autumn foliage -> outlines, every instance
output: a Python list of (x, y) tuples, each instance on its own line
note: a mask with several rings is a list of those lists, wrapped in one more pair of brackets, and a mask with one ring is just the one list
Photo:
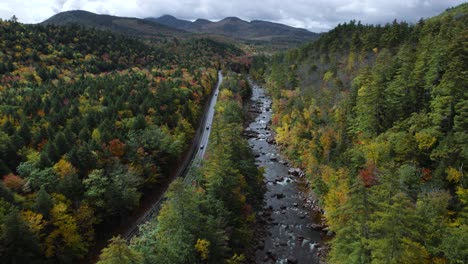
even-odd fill
[(320, 197), (329, 227), (337, 234), (330, 242), (332, 248), (328, 259), (329, 263), (465, 263), (468, 259), (466, 248), (468, 221), (467, 175), (468, 103), (466, 94), (468, 65), (466, 42), (468, 18), (468, 4), (462, 4), (435, 17), (420, 21), (414, 25), (396, 21), (382, 25), (365, 25), (355, 20), (339, 25), (321, 36), (319, 40), (299, 48), (269, 57), (259, 56), (253, 59), (250, 72), (258, 81), (263, 81), (272, 96), (274, 115), (272, 123), (280, 149), (297, 165), (304, 167), (314, 192)]
[(376, 177), (377, 171), (377, 169), (375, 165), (373, 164), (369, 164), (366, 168), (359, 170), (358, 174), (362, 181), (365, 187), (369, 187), (375, 184), (377, 180), (377, 175)]
[[(226, 60), (242, 53), (235, 46), (204, 38), (182, 40), (166, 39), (156, 43), (142, 41), (136, 38), (76, 25), (63, 26), (49, 25), (27, 25), (11, 21), (0, 21), (0, 175), (4, 176), (0, 187), (0, 254), (12, 257), (11, 263), (79, 263), (95, 245), (95, 237), (105, 237), (103, 227), (115, 227), (124, 223), (128, 216), (139, 204), (143, 189), (151, 190), (173, 171), (172, 166), (188, 148), (202, 115), (203, 108), (217, 80), (217, 68)], [(16, 223), (5, 229), (4, 219)]]
[(16, 175), (12, 174), (9, 174), (3, 177), (3, 183), (5, 186), (6, 187), (14, 191), (19, 191), (23, 185), (24, 184), (24, 180), (20, 177)]

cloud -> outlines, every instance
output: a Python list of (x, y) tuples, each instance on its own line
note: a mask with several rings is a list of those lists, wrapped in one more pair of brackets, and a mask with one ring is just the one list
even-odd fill
[(9, 19), (12, 15), (16, 15), (22, 23), (38, 23), (59, 12), (79, 9), (104, 14), (109, 14), (118, 16), (141, 17), (157, 17), (164, 14), (170, 14), (183, 19), (194, 20), (198, 18), (204, 18), (212, 20), (219, 20), (228, 16), (236, 16), (249, 21), (256, 19), (265, 20), (282, 23), (297, 27), (303, 27), (315, 32), (327, 31), (340, 23), (347, 22), (353, 19), (361, 21), (365, 24), (389, 23), (395, 19), (414, 23), (422, 17), (426, 18), (437, 14), (448, 8), (466, 2), (462, 0), (329, 0), (242, 0), (232, 1), (210, 0), (31, 0), (27, 1), (21, 0), (3, 0), (0, 4), (0, 18)]

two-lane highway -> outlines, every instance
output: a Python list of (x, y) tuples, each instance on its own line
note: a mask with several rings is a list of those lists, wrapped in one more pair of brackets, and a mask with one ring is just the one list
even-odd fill
[(215, 107), (217, 100), (221, 83), (222, 83), (223, 77), (220, 70), (219, 70), (218, 75), (218, 82), (216, 88), (209, 104), (209, 107), (206, 113), (204, 127), (199, 146), (198, 150), (195, 155), (194, 160), (195, 162), (199, 161), (203, 158), (206, 151), (209, 140), (210, 133), (215, 111)]
[[(176, 174), (177, 177), (184, 177), (184, 182), (191, 183), (193, 179), (188, 179), (186, 176), (189, 170), (192, 166), (198, 166), (205, 154), (209, 142), (209, 138), (214, 115), (216, 102), (218, 97), (219, 91), (223, 78), (221, 71), (218, 71), (218, 80), (215, 91), (214, 91), (205, 111), (203, 118), (197, 131), (188, 157), (190, 158), (183, 162)], [(138, 234), (138, 226), (156, 217), (159, 211), (165, 195), (165, 191), (158, 200), (131, 226), (124, 232), (123, 237), (128, 241), (133, 237)]]

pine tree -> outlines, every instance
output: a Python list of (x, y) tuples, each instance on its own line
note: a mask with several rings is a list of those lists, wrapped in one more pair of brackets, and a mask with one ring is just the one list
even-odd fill
[(19, 215), (17, 210), (12, 210), (5, 218), (4, 225), (0, 239), (0, 253), (3, 263), (45, 263), (44, 259), (38, 239), (35, 234), (31, 232), (29, 228)]
[(349, 198), (344, 205), (338, 208), (334, 214), (329, 216), (339, 220), (338, 224), (332, 227), (336, 235), (333, 241), (333, 246), (330, 255), (330, 261), (334, 263), (371, 263), (371, 253), (369, 244), (371, 235), (370, 228), (371, 215), (375, 209), (372, 199), (372, 195), (369, 189), (359, 177), (351, 187), (348, 195)]
[(113, 238), (109, 240), (110, 244), (105, 248), (102, 251), (97, 264), (137, 264), (142, 263), (144, 257), (140, 253), (128, 247), (127, 242), (119, 236)]
[(416, 240), (417, 236), (417, 229), (420, 220), (415, 213), (414, 206), (406, 195), (400, 192), (391, 197), (388, 201), (379, 202), (379, 210), (374, 213), (372, 217), (373, 219), (370, 225), (372, 237), (369, 241), (369, 246), (372, 256), (372, 262), (379, 263), (428, 263), (429, 254), (425, 248)]
[(36, 211), (40, 213), (45, 217), (47, 218), (49, 215), (50, 210), (51, 210), (54, 205), (54, 204), (51, 197), (42, 185), (40, 189), (37, 193), (35, 203), (35, 207)]

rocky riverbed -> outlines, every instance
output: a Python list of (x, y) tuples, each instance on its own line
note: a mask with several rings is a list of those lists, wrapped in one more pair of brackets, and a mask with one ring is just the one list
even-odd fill
[(264, 88), (250, 81), (253, 91), (249, 111), (255, 118), (246, 128), (244, 132), (255, 155), (257, 165), (265, 169), (264, 178), (267, 189), (263, 211), (259, 213), (259, 234), (258, 243), (254, 258), (256, 263), (320, 263), (320, 256), (324, 254), (322, 241), (326, 234), (326, 226), (322, 223), (321, 214), (317, 201), (309, 190), (308, 184), (304, 177), (304, 173), (298, 168), (289, 167), (289, 163), (279, 152), (270, 128), (272, 114), (271, 109), (271, 101)]

